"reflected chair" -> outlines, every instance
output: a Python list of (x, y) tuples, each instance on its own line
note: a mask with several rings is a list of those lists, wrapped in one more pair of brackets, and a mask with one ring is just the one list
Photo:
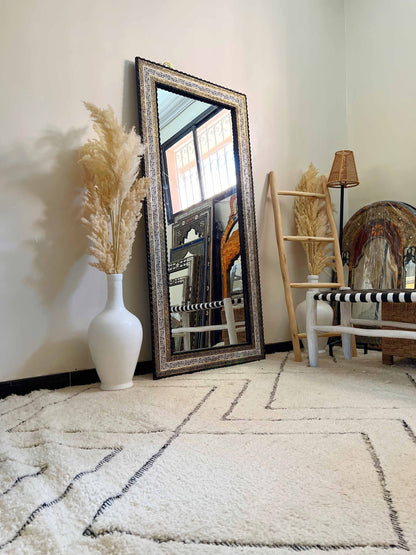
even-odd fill
[[(205, 303), (172, 306), (170, 309), (171, 314), (181, 313), (182, 317), (182, 326), (180, 327), (171, 329), (171, 333), (173, 337), (182, 336), (184, 339), (184, 350), (188, 352), (191, 348), (191, 334), (195, 333), (215, 331), (223, 330), (227, 332), (230, 346), (238, 343), (236, 325), (234, 317), (234, 305), (241, 304), (242, 299), (234, 299), (226, 298), (219, 301), (213, 301)], [(216, 325), (189, 326), (189, 316), (193, 313), (207, 310), (211, 311), (217, 309), (223, 309), (225, 316), (225, 323)]]

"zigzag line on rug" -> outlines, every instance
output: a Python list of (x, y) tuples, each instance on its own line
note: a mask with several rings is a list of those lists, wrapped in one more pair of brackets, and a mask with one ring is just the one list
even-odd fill
[(47, 394), (47, 392), (45, 392), (35, 397), (35, 398), (28, 402), (22, 405), (17, 406), (10, 409), (9, 410), (2, 413), (0, 413), (0, 417), (1, 417), (9, 413), (23, 408), (33, 403), (39, 399)]
[(41, 427), (28, 430), (7, 430), (6, 433), (18, 434), (31, 433), (48, 430), (49, 431), (56, 431), (61, 433), (70, 434), (82, 434), (87, 432), (90, 433), (120, 434), (121, 433), (128, 435), (141, 434), (153, 434), (167, 432), (172, 430), (166, 429), (159, 429), (147, 431), (130, 431), (110, 430), (106, 430), (104, 433), (103, 430), (79, 429), (75, 430), (62, 430), (46, 427)]
[(58, 503), (67, 496), (68, 492), (72, 489), (75, 483), (84, 476), (90, 474), (97, 472), (103, 465), (107, 463), (123, 450), (123, 448), (117, 448), (107, 455), (91, 470), (83, 471), (79, 473), (74, 477), (60, 496), (48, 502), (44, 502), (35, 509), (31, 513), (23, 524), (13, 537), (9, 540), (0, 545), (0, 549), (2, 549), (9, 544), (10, 544), (18, 538), (29, 524), (33, 521), (40, 512)]
[(2, 492), (0, 492), (0, 496), (3, 496), (9, 493), (11, 489), (17, 485), (23, 480), (26, 478), (33, 477), (37, 477), (44, 473), (48, 467), (47, 463), (46, 465), (45, 463), (37, 472), (30, 474), (23, 475), (18, 477), (12, 485), (7, 489)]
[(229, 409), (224, 414), (221, 418), (222, 421), (231, 420), (229, 417), (245, 392), (252, 380), (248, 379), (244, 383), (243, 387), (236, 397), (232, 402)]
[(416, 435), (413, 431), (409, 424), (404, 420), (401, 420), (401, 421), (406, 432), (412, 441), (416, 444)]
[(358, 431), (332, 432), (325, 431), (315, 432), (302, 432), (304, 431), (296, 432), (255, 432), (249, 431), (245, 432), (237, 431), (227, 431), (223, 432), (207, 431), (183, 431), (180, 435), (220, 435), (218, 436), (227, 435), (257, 435), (262, 436), (285, 435), (321, 435), (325, 436), (336, 435), (356, 435), (362, 433)]
[[(16, 446), (17, 445), (12, 446), (17, 449), (30, 449), (35, 448), (46, 445), (51, 444), (59, 445), (73, 449), (88, 450), (113, 450), (117, 448), (123, 446), (104, 446), (98, 447), (84, 446), (80, 446), (68, 444), (60, 442), (53, 440), (45, 440), (45, 441), (30, 445)], [(153, 432), (148, 432), (151, 433)], [(3, 459), (6, 460), (8, 459)]]
[[(289, 410), (294, 408), (292, 407), (273, 407), (272, 403), (277, 400), (275, 396), (281, 375), (285, 367), (286, 362), (288, 359), (289, 351), (285, 358), (282, 362), (273, 387), (268, 404), (266, 405), (265, 409), (274, 410)], [(366, 409), (367, 407), (348, 406), (326, 407), (295, 407), (299, 410), (323, 410), (346, 409)], [(406, 375), (414, 386), (416, 387), (416, 382), (414, 378), (407, 372)], [(406, 407), (393, 407), (395, 409), (408, 408)], [(383, 406), (378, 408), (384, 408)]]
[[(62, 446), (67, 447), (72, 449), (89, 450), (106, 450), (104, 451), (119, 449), (123, 449), (123, 446), (108, 446), (100, 447), (82, 446), (70, 445), (60, 442), (50, 440), (28, 446), (19, 446), (18, 449), (30, 449), (35, 448), (49, 444), (53, 444)], [(6, 491), (0, 492), (0, 496), (5, 495), (15, 486), (19, 483), (25, 478), (32, 477), (37, 477), (44, 473), (50, 465), (46, 464), (41, 466), (40, 470), (34, 473), (20, 476), (15, 481)], [(0, 459), (0, 463), (7, 461), (17, 462), (17, 463), (29, 466), (33, 466), (27, 463), (8, 457), (4, 459)]]
[(391, 493), (387, 487), (386, 479), (380, 460), (370, 439), (367, 433), (362, 432), (361, 435), (368, 449), (378, 476), (381, 486), (384, 500), (385, 500), (388, 506), (390, 521), (399, 541), (399, 546), (403, 549), (408, 551), (410, 550), (404, 537), (404, 533), (400, 525), (397, 512), (394, 506)]
[(218, 388), (214, 385), (210, 390), (177, 427), (174, 431), (172, 435), (156, 453), (141, 467), (131, 476), (118, 495), (107, 498), (98, 509), (89, 525), (85, 529), (83, 532), (83, 536), (97, 537), (97, 533), (93, 531), (92, 527), (97, 518), (118, 499), (119, 499), (152, 467), (156, 460), (158, 460), (164, 452), (179, 435), (182, 429), (213, 393)]
[(239, 548), (261, 548), (276, 549), (285, 548), (296, 552), (309, 551), (313, 549), (326, 552), (344, 549), (345, 550), (352, 550), (366, 548), (377, 548), (385, 550), (390, 549), (402, 549), (409, 551), (408, 549), (396, 544), (376, 542), (372, 543), (342, 544), (323, 545), (318, 543), (314, 544), (292, 544), (281, 542), (270, 543), (262, 542), (241, 542), (234, 540), (213, 540), (195, 539), (197, 538), (183, 540), (170, 537), (145, 536), (128, 530), (116, 528), (109, 530), (103, 530), (95, 533), (93, 537), (97, 538), (107, 535), (112, 535), (116, 534), (132, 536), (159, 544), (163, 544), (168, 543), (186, 545), (206, 545)]
[(15, 428), (31, 419), (38, 414), (45, 408), (51, 406), (61, 403), (65, 402), (94, 387), (94, 385), (92, 385), (87, 387), (80, 391), (79, 391), (74, 394), (69, 396), (64, 399), (53, 402), (42, 406), (42, 407), (27, 418), (21, 421), (17, 424), (5, 431), (10, 432), (11, 432), (15, 430)]
[[(402, 407), (369, 407), (371, 408), (360, 406), (339, 406), (327, 407), (321, 406), (315, 407), (309, 406), (287, 407), (282, 407), (271, 407), (271, 410), (315, 410), (342, 410), (346, 409), (351, 410), (349, 409), (358, 410), (393, 410), (395, 411), (409, 408), (404, 406)], [(392, 419), (396, 420), (395, 418)]]
[[(208, 434), (217, 435), (295, 435), (299, 434), (310, 435), (344, 435), (362, 433), (366, 432), (347, 431), (349, 432), (250, 432), (252, 431), (244, 432), (239, 431), (235, 432), (231, 431), (227, 432), (215, 432), (185, 431), (181, 434), (194, 435), (210, 435)], [(404, 420), (393, 418), (389, 419), (383, 418), (373, 418), (370, 420), (384, 420), (392, 422), (398, 421), (402, 424), (406, 432), (414, 443), (416, 444), (416, 435), (408, 423)], [(333, 420), (338, 420), (357, 421), (368, 420), (368, 418), (357, 418), (353, 419), (349, 418), (345, 419), (330, 419)], [(293, 421), (302, 420), (302, 419), (284, 419), (277, 420), (273, 419), (266, 422), (285, 421)], [(306, 418), (304, 420), (324, 420), (319, 418)], [(252, 418), (246, 421), (254, 421)]]
[[(222, 421), (245, 422), (252, 422), (265, 421), (270, 422), (303, 421), (318, 421), (322, 420), (347, 421), (356, 421), (369, 420), (369, 417), (357, 418), (334, 418), (312, 417), (290, 418), (267, 419), (255, 418), (230, 418), (230, 416), (241, 399), (252, 380), (247, 379), (243, 387), (232, 402), (229, 409), (226, 412), (221, 418)], [(298, 407), (302, 409), (321, 410), (321, 409), (334, 410), (346, 408), (352, 408), (356, 409), (360, 407)], [(379, 420), (396, 421), (400, 419), (382, 417), (376, 418), (372, 417), (371, 420)], [(264, 407), (273, 410), (288, 410), (293, 407), (280, 407), (276, 408), (270, 407)], [(275, 383), (277, 388), (278, 378), (280, 377), (281, 371), (280, 371)], [(273, 392), (270, 397), (273, 399)], [(281, 370), (283, 369), (281, 365)]]
[(272, 408), (271, 404), (276, 400), (275, 396), (280, 378), (281, 375), (284, 369), (289, 356), (289, 352), (287, 352), (286, 356), (285, 356), (280, 365), (279, 370), (276, 377), (271, 393), (270, 392), (269, 402), (266, 404), (265, 409), (272, 409)]
[(259, 418), (231, 418), (227, 421), (238, 422), (287, 422), (310, 421), (329, 421), (340, 422), (344, 421), (351, 422), (374, 421), (401, 422), (401, 419), (392, 417), (391, 418), (383, 417), (361, 417), (357, 418), (347, 417), (338, 418), (334, 417), (325, 417), (318, 416), (314, 417), (286, 418), (273, 418), (269, 419)]
[[(216, 378), (206, 378), (203, 380), (199, 380), (193, 379), (188, 384), (184, 383), (169, 385), (163, 385), (165, 384), (159, 385), (161, 381), (157, 381), (155, 385), (140, 385), (140, 389), (144, 389), (148, 388), (159, 389), (175, 388), (188, 389), (202, 389), (206, 388), (211, 384), (193, 386), (193, 383), (197, 381), (206, 381), (210, 382), (213, 379), (215, 380)], [(175, 375), (172, 379), (175, 379)]]
[[(84, 530), (83, 535), (96, 538), (104, 535), (117, 533), (133, 535), (145, 539), (149, 539), (159, 543), (177, 542), (185, 544), (189, 543), (243, 547), (286, 547), (295, 551), (305, 551), (313, 549), (318, 549), (324, 551), (329, 551), (343, 549), (350, 549), (370, 547), (386, 549), (391, 548), (397, 548), (409, 551), (404, 535), (399, 523), (397, 513), (394, 507), (390, 491), (387, 488), (384, 472), (379, 459), (368, 435), (363, 432), (339, 432), (329, 433), (333, 435), (360, 434), (364, 441), (369, 451), (380, 482), (384, 499), (387, 503), (390, 521), (398, 539), (398, 544), (384, 543), (333, 545), (324, 546), (320, 544), (307, 545), (291, 544), (256, 544), (221, 541), (191, 540), (181, 540), (141, 536), (129, 531), (117, 529), (94, 531), (92, 526), (99, 516), (117, 500), (121, 498), (130, 488), (155, 462), (178, 435), (183, 427), (213, 392), (217, 388), (213, 388), (178, 427), (173, 436), (162, 446), (160, 450), (156, 453), (132, 476), (119, 494), (104, 501), (94, 517), (90, 525)], [(245, 389), (240, 392), (240, 397)], [(245, 388), (249, 385), (247, 381)]]
[[(368, 435), (363, 432), (331, 432), (329, 435), (335, 435), (358, 434), (362, 437), (369, 452), (381, 486), (383, 497), (388, 507), (389, 516), (392, 527), (398, 538), (398, 543), (386, 543), (376, 542), (372, 543), (342, 544), (323, 545), (318, 543), (316, 544), (301, 544), (249, 542), (244, 542), (224, 540), (215, 540), (191, 539), (181, 540), (171, 537), (159, 538), (155, 536), (146, 536), (135, 533), (131, 531), (114, 528), (110, 530), (104, 530), (97, 532), (88, 531), (85, 535), (91, 535), (95, 537), (103, 536), (109, 534), (121, 534), (133, 536), (153, 541), (158, 544), (171, 543), (212, 545), (242, 548), (246, 547), (257, 548), (286, 548), (297, 552), (308, 551), (314, 549), (322, 551), (331, 551), (344, 549), (349, 550), (364, 548), (395, 549), (401, 549), (405, 551), (410, 551), (404, 536), (403, 531), (399, 523), (398, 514), (394, 506), (391, 494), (387, 487), (385, 475), (380, 462), (373, 445)], [(328, 433), (321, 432), (320, 435), (328, 435)], [(296, 435), (288, 433), (283, 435)], [(313, 435), (310, 432), (306, 435)]]
[[(230, 416), (242, 398), (252, 380), (247, 379), (241, 390), (231, 404), (230, 407), (221, 418), (222, 421), (242, 421), (247, 422), (256, 421), (278, 422), (287, 421), (318, 421), (323, 420), (346, 421), (358, 421), (369, 420), (369, 417), (357, 418), (338, 418), (312, 417), (290, 418), (267, 419), (237, 418), (230, 418)], [(280, 377), (284, 369), (290, 353), (288, 352), (281, 363), (270, 395), (269, 401), (265, 408), (271, 410), (290, 410), (294, 407), (272, 407), (271, 403), (276, 400), (275, 395), (279, 382)], [(358, 407), (353, 406), (349, 407), (296, 407), (300, 410), (327, 410), (350, 409), (365, 409), (368, 407)], [(376, 417), (372, 417), (371, 420), (379, 420), (396, 421), (401, 419), (396, 418)], [(395, 407), (398, 411), (401, 407)]]
[(414, 386), (416, 387), (416, 381), (412, 375), (408, 373), (406, 373), (407, 376)]

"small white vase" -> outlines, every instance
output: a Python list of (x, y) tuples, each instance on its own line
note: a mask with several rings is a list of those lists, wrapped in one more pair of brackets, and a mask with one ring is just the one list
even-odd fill
[(122, 282), (123, 274), (107, 274), (107, 303), (103, 311), (92, 320), (88, 330), (88, 342), (92, 358), (101, 382), (101, 390), (116, 390), (130, 388), (133, 384), (132, 379), (135, 371), (141, 347), (143, 335), (142, 326), (138, 318), (128, 311), (124, 306)]
[[(322, 325), (332, 325), (334, 316), (333, 310), (328, 302), (324, 301), (317, 301), (317, 324)], [(306, 299), (296, 307), (295, 314), (299, 332), (306, 333)], [(322, 337), (318, 339), (318, 353), (325, 353), (328, 338)], [(316, 275), (308, 275), (308, 283), (317, 283), (320, 277)]]

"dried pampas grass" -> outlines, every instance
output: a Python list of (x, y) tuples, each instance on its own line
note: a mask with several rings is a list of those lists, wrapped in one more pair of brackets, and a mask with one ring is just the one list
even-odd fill
[(94, 123), (93, 128), (99, 138), (89, 140), (80, 150), (79, 164), (84, 168), (84, 182), (86, 190), (84, 197), (84, 214), (82, 220), (87, 229), (87, 236), (90, 240), (91, 245), (88, 252), (98, 260), (91, 265), (108, 274), (124, 273), (129, 261), (138, 221), (141, 217), (142, 203), (146, 195), (150, 180), (144, 177), (138, 178), (141, 163), (145, 148), (133, 127), (128, 134), (117, 121), (111, 108), (99, 109), (93, 104), (84, 102)]
[[(331, 236), (329, 223), (324, 199), (311, 197), (297, 197), (294, 204), (294, 213), (297, 232), (300, 236), (326, 237)], [(307, 255), (308, 269), (309, 274), (314, 275), (318, 275), (327, 267), (334, 267), (331, 244), (322, 242), (305, 242), (303, 245)], [(302, 176), (296, 190), (301, 191), (319, 193), (324, 193), (327, 179), (324, 175), (318, 176), (318, 171), (311, 162), (308, 169)]]

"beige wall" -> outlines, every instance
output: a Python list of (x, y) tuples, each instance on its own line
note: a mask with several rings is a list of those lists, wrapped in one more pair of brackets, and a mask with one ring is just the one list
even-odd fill
[(354, 149), (360, 185), (348, 191), (349, 216), (366, 204), (379, 200), (397, 200), (416, 205), (415, 177), (416, 165), (416, 0), (345, 0), (346, 27), (347, 109), (348, 139), (349, 147)]
[[(0, 381), (93, 367), (85, 341), (88, 324), (105, 302), (105, 276), (87, 265), (85, 240), (78, 220), (80, 179), (76, 163), (78, 146), (88, 137), (89, 121), (81, 100), (88, 100), (100, 106), (110, 105), (126, 125), (136, 124), (136, 98), (133, 60), (136, 55), (160, 62), (170, 60), (178, 69), (245, 93), (248, 97), (263, 297), (266, 343), (288, 340), (288, 327), (272, 224), (270, 203), (265, 194), (266, 173), (273, 168), (277, 172), (280, 186), (292, 189), (311, 160), (324, 172), (328, 172), (333, 151), (346, 146), (344, 21), (343, 0), (212, 0), (208, 3), (192, 0), (145, 2), (141, 0), (4, 0), (0, 5), (1, 122), (0, 145), (1, 242)], [(151, 359), (150, 323), (145, 255), (144, 224), (140, 224), (132, 262), (125, 276), (125, 299), (127, 307), (140, 317), (145, 330), (141, 360)], [(291, 260), (299, 275), (305, 273), (299, 250)]]

